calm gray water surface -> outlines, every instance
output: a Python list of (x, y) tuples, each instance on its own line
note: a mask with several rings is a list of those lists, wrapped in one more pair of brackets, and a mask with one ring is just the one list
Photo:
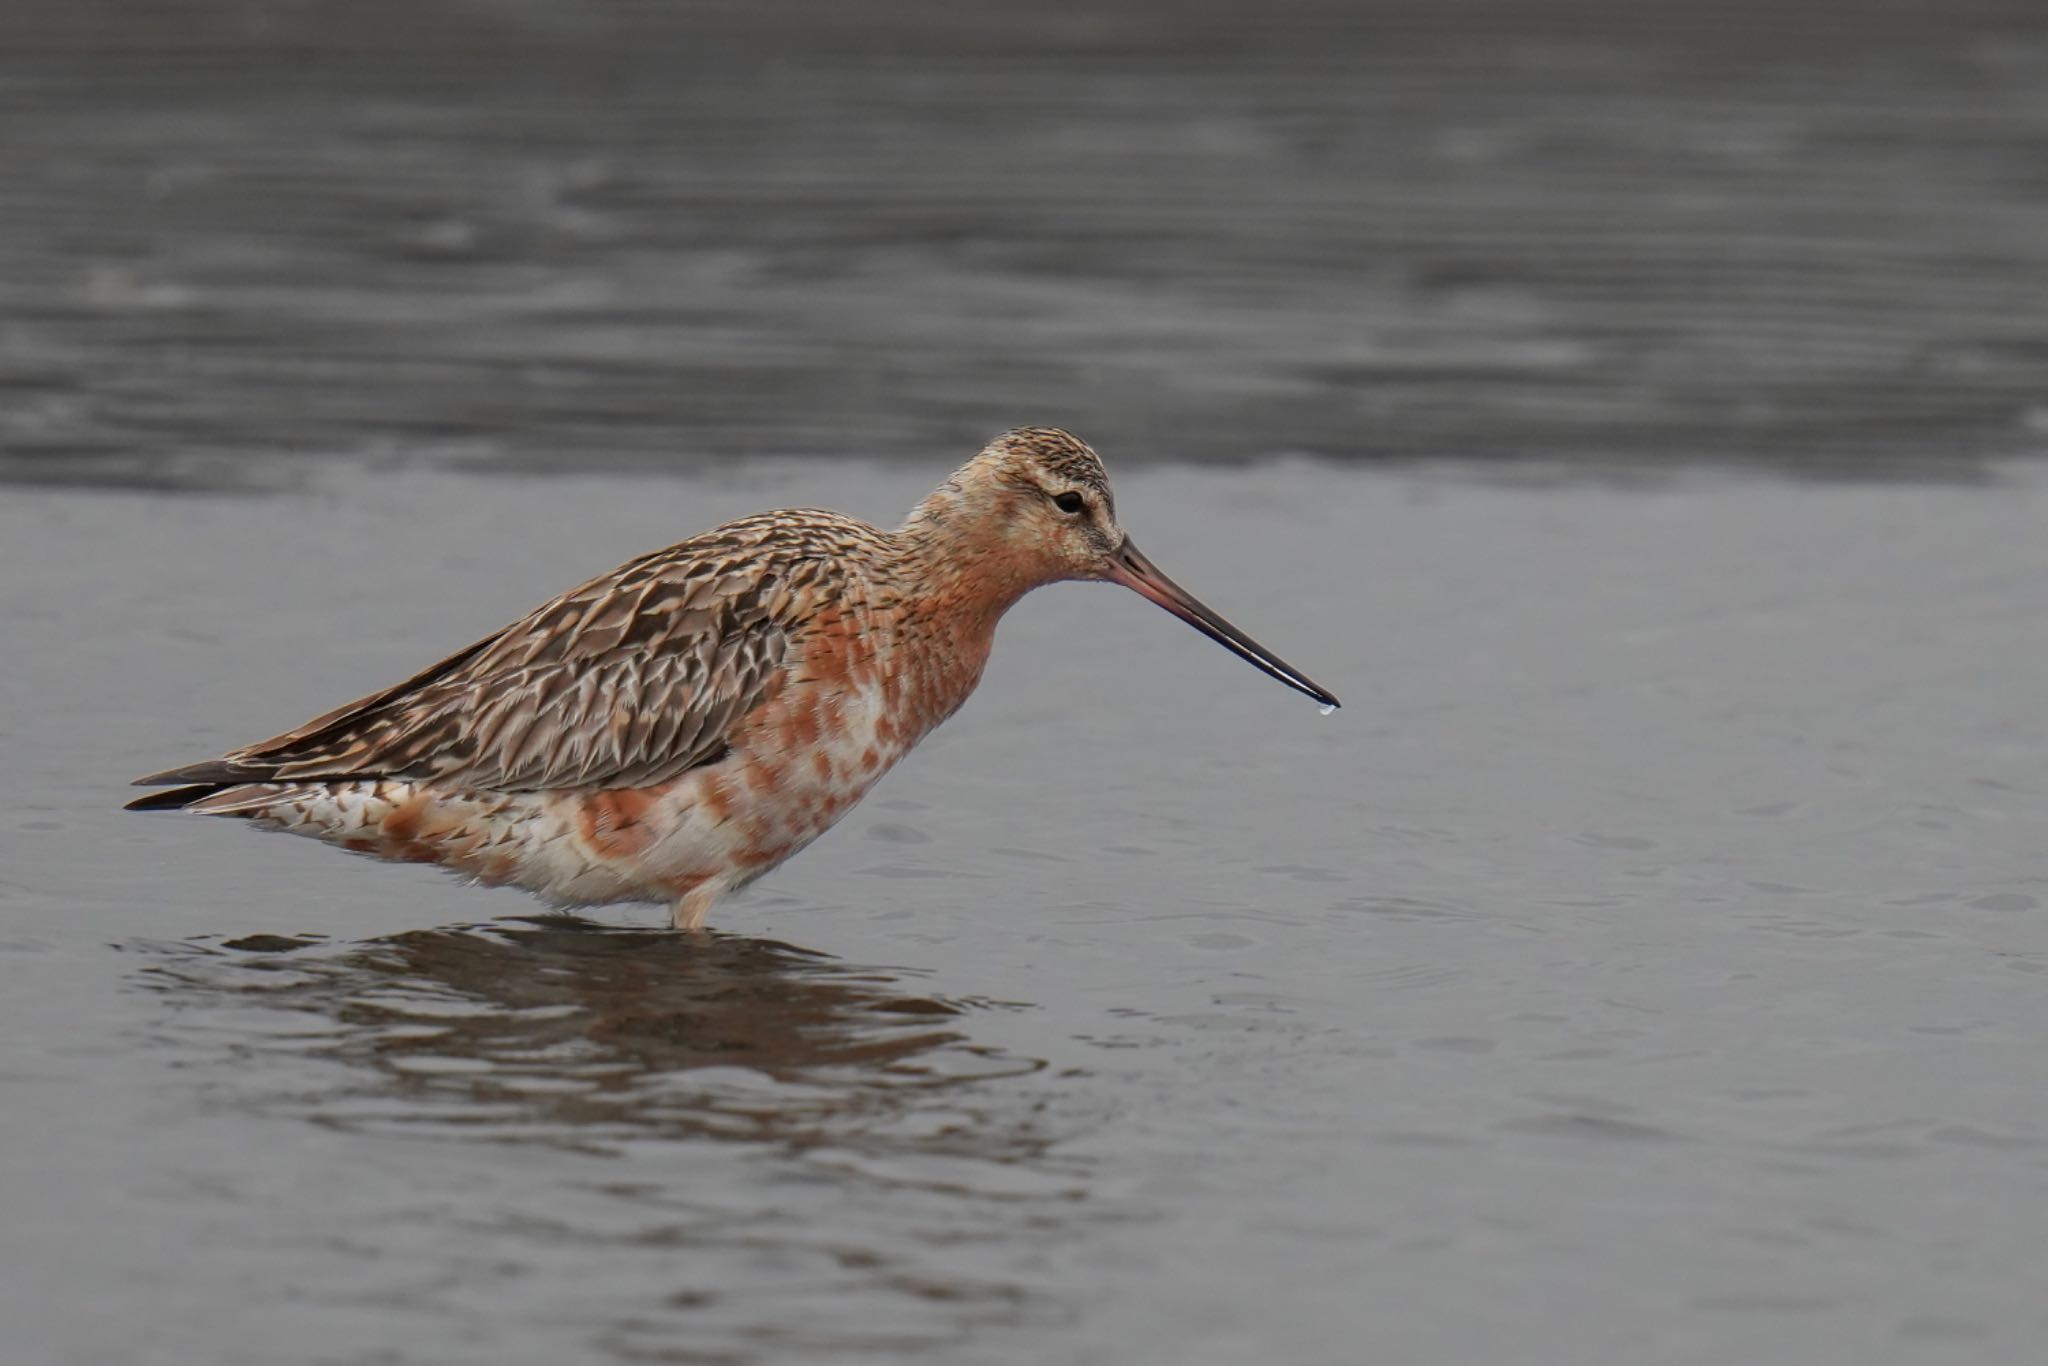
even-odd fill
[(2023, 465), (1984, 488), (1697, 476), (1647, 490), (1283, 464), (1236, 471), (1136, 470), (1120, 478), (1123, 516), (1162, 564), (1347, 698), (1330, 719), (1133, 596), (1103, 586), (1048, 589), (1012, 613), (981, 694), (824, 840), (720, 915), (709, 949), (651, 931), (659, 911), (538, 920), (531, 901), (216, 821), (118, 813), (125, 777), (279, 727), (405, 671), (627, 554), (752, 507), (814, 501), (893, 518), (939, 470), (788, 462), (697, 479), (492, 480), (410, 472), (265, 498), (17, 490), (0, 501), (0, 738), (7, 755), (0, 843), (1, 1310), (13, 1360), (110, 1366), (705, 1361), (1824, 1363), (2029, 1361), (2047, 1327), (2048, 1104), (2039, 1059), (2048, 1020), (2048, 660), (2039, 635), (2048, 478)]
[[(1585, 1363), (1684, 1366), (2033, 1362), (2048, 1328), (2048, 1091), (2046, 476), (2023, 463), (2048, 433), (2048, 10), (2035, 1), (1309, 0), (1304, 4), (446, 0), (19, 0), (0, 7), (0, 1316), (9, 1366), (561, 1366), (561, 1362)], [(620, 558), (757, 507), (819, 502), (890, 520), (991, 433), (1022, 421), (1070, 424), (1110, 457), (1128, 523), (1163, 565), (1347, 699), (1331, 719), (1136, 599), (1104, 588), (1041, 593), (1007, 622), (984, 692), (835, 832), (721, 917), (709, 948), (652, 932), (658, 912), (536, 919), (532, 903), (215, 822), (119, 814), (127, 777), (275, 730), (406, 672)]]

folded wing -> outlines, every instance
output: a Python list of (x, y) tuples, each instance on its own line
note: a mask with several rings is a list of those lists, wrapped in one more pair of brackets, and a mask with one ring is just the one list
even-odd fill
[(781, 686), (789, 656), (787, 633), (770, 615), (775, 576), (762, 574), (759, 561), (744, 575), (715, 543), (687, 543), (643, 558), (558, 597), (514, 624), (398, 685), (335, 710), (281, 735), (231, 751), (219, 759), (148, 776), (140, 785), (409, 779), (474, 790), (517, 791), (652, 787), (724, 755), (733, 725)]

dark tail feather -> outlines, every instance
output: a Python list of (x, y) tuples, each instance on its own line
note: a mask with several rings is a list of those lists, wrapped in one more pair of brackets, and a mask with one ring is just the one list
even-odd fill
[(295, 788), (291, 783), (230, 782), (194, 784), (144, 796), (128, 803), (124, 809), (144, 811), (159, 810), (182, 810), (211, 815), (260, 816), (267, 814), (276, 802)]
[(261, 778), (268, 775), (268, 769), (233, 763), (223, 759), (216, 759), (165, 770), (132, 780), (134, 786), (161, 786), (171, 784), (195, 784), (218, 785)]
[(125, 804), (123, 809), (134, 811), (182, 810), (195, 802), (224, 790), (230, 784), (212, 783), (200, 783), (151, 793), (135, 799)]

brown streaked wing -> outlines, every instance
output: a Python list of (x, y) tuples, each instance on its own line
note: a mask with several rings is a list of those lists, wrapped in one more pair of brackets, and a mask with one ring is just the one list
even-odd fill
[(685, 544), (635, 561), (557, 598), (513, 625), (403, 683), (267, 741), (232, 751), (220, 761), (164, 773), (144, 782), (403, 778), (500, 791), (652, 786), (723, 755), (730, 726), (779, 688), (788, 657), (786, 631), (772, 618), (758, 562), (745, 574), (719, 546)]

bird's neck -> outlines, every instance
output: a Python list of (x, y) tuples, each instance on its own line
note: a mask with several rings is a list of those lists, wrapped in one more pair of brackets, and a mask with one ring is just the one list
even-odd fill
[(921, 614), (952, 622), (964, 639), (989, 640), (1000, 617), (1028, 592), (1048, 581), (1042, 568), (999, 539), (989, 537), (986, 521), (970, 516), (961, 488), (950, 481), (922, 501), (895, 535), (908, 589)]

